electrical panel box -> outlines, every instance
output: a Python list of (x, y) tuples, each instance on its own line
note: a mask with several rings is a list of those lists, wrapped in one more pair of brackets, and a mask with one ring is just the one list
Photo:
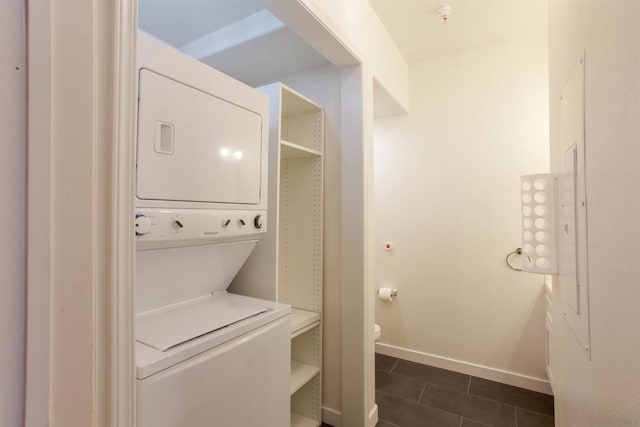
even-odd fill
[(561, 145), (563, 150), (562, 167), (559, 176), (559, 232), (558, 283), (562, 315), (585, 352), (590, 355), (588, 271), (587, 265), (588, 259), (587, 209), (586, 190), (585, 116), (584, 103), (584, 73), (585, 61), (583, 56), (570, 75), (561, 97)]

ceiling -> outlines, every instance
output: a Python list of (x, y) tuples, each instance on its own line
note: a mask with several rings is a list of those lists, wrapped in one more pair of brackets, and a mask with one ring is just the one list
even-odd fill
[(329, 64), (325, 58), (304, 42), (272, 14), (257, 0), (139, 0), (139, 27), (153, 36), (211, 66), (251, 86), (258, 86), (279, 80), (288, 75)]
[[(369, 0), (390, 35), (406, 59), (410, 63), (437, 56), (523, 36), (547, 34), (547, 0)], [(449, 20), (445, 24), (436, 9), (442, 4), (451, 5)]]
[(139, 27), (158, 38), (166, 41), (175, 46), (180, 47), (196, 39), (264, 9), (262, 5), (256, 1), (250, 0), (139, 0)]

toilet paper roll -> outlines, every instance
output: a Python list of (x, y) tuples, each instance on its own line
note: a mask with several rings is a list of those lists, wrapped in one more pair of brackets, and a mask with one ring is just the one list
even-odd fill
[(394, 297), (396, 294), (396, 290), (391, 288), (384, 287), (378, 289), (378, 298), (381, 300), (385, 301), (392, 302)]

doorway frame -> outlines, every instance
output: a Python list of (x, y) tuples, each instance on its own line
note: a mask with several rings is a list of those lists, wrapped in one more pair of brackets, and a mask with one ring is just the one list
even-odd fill
[[(28, 425), (43, 426), (59, 418), (73, 420), (78, 409), (54, 407), (55, 385), (63, 378), (92, 390), (89, 409), (67, 427), (86, 427), (86, 417), (93, 417), (92, 426), (135, 427), (136, 415), (135, 395), (134, 276), (134, 234), (131, 214), (134, 210), (134, 188), (137, 91), (136, 59), (137, 23), (137, 0), (79, 0), (78, 5), (88, 19), (78, 22), (72, 9), (48, 0), (28, 0), (29, 90), (33, 97), (29, 106), (28, 285), (26, 406), (25, 415)], [(84, 133), (65, 143), (71, 146), (86, 147), (89, 139), (94, 151), (94, 163), (82, 166), (95, 180), (98, 172), (109, 184), (92, 182), (79, 196), (92, 199), (106, 202), (106, 213), (94, 211), (92, 239), (96, 239), (89, 255), (71, 244), (70, 251), (93, 259), (92, 276), (85, 275), (92, 295), (83, 299), (83, 307), (68, 306), (69, 310), (78, 315), (77, 323), (90, 333), (82, 343), (94, 340), (93, 349), (56, 347), (59, 337), (74, 341), (75, 335), (68, 322), (59, 329), (51, 326), (56, 314), (51, 305), (65, 296), (59, 294), (56, 272), (55, 244), (67, 238), (56, 229), (54, 206), (60, 188), (50, 182), (55, 169), (73, 161), (56, 159), (53, 129), (70, 123), (58, 123), (56, 104), (62, 97), (54, 71), (67, 73), (66, 80), (77, 72), (94, 74), (93, 95), (75, 106), (91, 112), (94, 122), (82, 124)], [(371, 424), (370, 408), (358, 396), (366, 396), (366, 372), (373, 369), (372, 362), (355, 355), (372, 354), (373, 319), (348, 308), (361, 306), (373, 294), (366, 280), (366, 261), (352, 265), (353, 258), (365, 257), (367, 233), (365, 222), (357, 220), (365, 208), (361, 200), (348, 200), (342, 207), (343, 227), (355, 225), (360, 231), (349, 242), (355, 251), (343, 255), (343, 288), (350, 286), (349, 295), (343, 294), (343, 311), (362, 318), (354, 326), (343, 315), (342, 328), (358, 339), (343, 341), (342, 353), (351, 355), (347, 363), (359, 366), (348, 388), (342, 387), (342, 412), (352, 412), (355, 426)], [(264, 5), (338, 68), (355, 66), (366, 79), (360, 83), (367, 93), (370, 78), (362, 70), (362, 61), (303, 0), (276, 2), (264, 0)], [(362, 117), (349, 135), (350, 164), (364, 165), (368, 118)], [(64, 358), (68, 356), (90, 361), (91, 377), (83, 372), (59, 372), (51, 357)], [(350, 193), (359, 191), (366, 197), (367, 177), (348, 183)], [(72, 39), (91, 36), (81, 52), (74, 52)], [(70, 236), (68, 241), (81, 240), (83, 236)], [(75, 25), (64, 26), (66, 18)], [(99, 63), (109, 63), (108, 67), (99, 68)], [(109, 160), (99, 155), (109, 153)], [(72, 213), (71, 206), (62, 211)], [(101, 142), (109, 138), (111, 145)]]
[[(348, 179), (342, 181), (342, 242), (350, 248), (342, 254), (342, 392), (341, 425), (375, 426), (377, 420), (377, 407), (374, 402), (374, 367), (373, 314), (374, 300), (372, 271), (373, 259), (372, 240), (373, 219), (368, 219), (368, 212), (372, 212), (373, 162), (372, 156), (373, 102), (373, 76), (363, 64), (363, 60), (302, 0), (290, 2), (261, 1), (265, 7), (306, 42), (317, 50), (335, 66), (342, 69), (343, 117), (342, 147), (343, 176), (357, 175), (357, 179)], [(113, 286), (111, 315), (112, 341), (112, 404), (119, 420), (135, 419), (135, 408), (131, 408), (123, 396), (135, 396), (135, 384), (126, 384), (126, 376), (135, 369), (135, 355), (126, 345), (133, 343), (133, 282), (134, 268), (129, 250), (134, 252), (130, 215), (134, 208), (133, 195), (134, 153), (130, 141), (135, 139), (136, 130), (135, 115), (137, 103), (126, 103), (127, 96), (137, 95), (137, 80), (135, 70), (135, 55), (137, 32), (137, 0), (119, 0), (122, 10), (117, 16), (117, 63), (129, 69), (131, 75), (117, 74), (117, 128), (118, 164), (114, 166), (114, 199), (119, 208), (113, 214), (117, 219), (112, 236), (117, 253), (113, 253), (113, 276), (119, 279)], [(345, 102), (345, 94), (357, 99)], [(124, 10), (128, 3), (130, 11)]]

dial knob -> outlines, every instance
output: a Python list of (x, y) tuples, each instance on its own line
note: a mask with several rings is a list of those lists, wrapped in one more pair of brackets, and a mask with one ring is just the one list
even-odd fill
[(264, 223), (263, 215), (256, 215), (254, 219), (254, 225), (256, 229), (260, 229), (263, 227)]
[(147, 234), (151, 231), (151, 221), (146, 215), (142, 214), (136, 214), (135, 223), (134, 222), (136, 236), (141, 236)]

